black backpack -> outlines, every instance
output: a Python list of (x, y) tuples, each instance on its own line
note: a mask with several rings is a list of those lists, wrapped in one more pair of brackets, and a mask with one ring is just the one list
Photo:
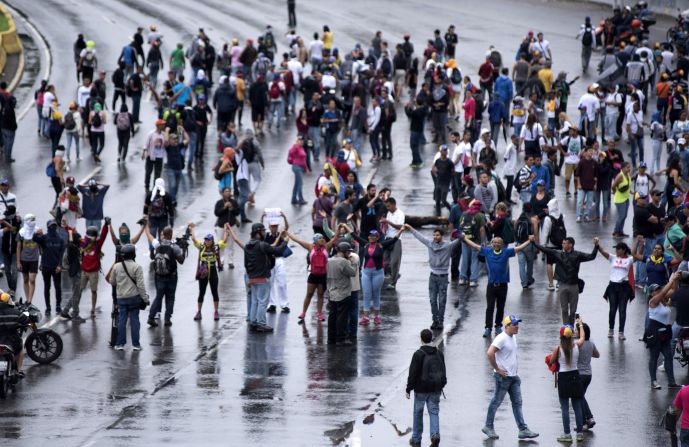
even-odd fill
[(593, 40), (593, 29), (589, 27), (586, 27), (583, 34), (582, 39), (582, 43), (583, 45), (588, 47), (592, 46)]
[(461, 74), (458, 68), (454, 67), (452, 71), (450, 79), (452, 84), (461, 84), (462, 82)]
[(73, 113), (70, 111), (65, 114), (63, 123), (66, 130), (74, 130), (76, 126), (76, 121), (75, 121)]
[(253, 162), (255, 158), (256, 152), (253, 142), (249, 140), (242, 144), (241, 149), (243, 155), (244, 161), (245, 159), (247, 163), (251, 163)]
[(165, 202), (163, 196), (158, 195), (152, 199), (149, 206), (149, 215), (152, 217), (162, 217), (165, 213)]
[(551, 244), (559, 249), (562, 245), (562, 243), (567, 236), (566, 229), (563, 216), (561, 214), (560, 217), (556, 219), (549, 215), (551, 222), (551, 229), (548, 238)]
[(154, 266), (154, 271), (157, 276), (169, 276), (176, 273), (176, 262), (173, 249), (171, 244), (161, 244), (155, 249)]
[(423, 354), (424, 354), (420, 381), (425, 387), (433, 389), (436, 392), (440, 392), (447, 382), (444, 362), (437, 348), (433, 354), (429, 354), (422, 350)]
[(93, 117), (91, 121), (91, 126), (97, 128), (101, 126), (102, 126), (102, 119), (100, 113), (94, 113)]
[(529, 217), (523, 214), (522, 213), (517, 220), (516, 226), (514, 230), (514, 237), (516, 242), (520, 244), (528, 240), (529, 236), (533, 234), (531, 227), (531, 223)]

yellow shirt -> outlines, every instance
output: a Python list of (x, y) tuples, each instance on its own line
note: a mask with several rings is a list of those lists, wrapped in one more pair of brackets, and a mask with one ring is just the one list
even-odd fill
[(542, 68), (538, 73), (538, 77), (544, 85), (545, 91), (546, 93), (550, 92), (552, 87), (553, 81), (553, 73), (551, 69), (547, 68)]
[(199, 262), (206, 262), (209, 266), (217, 262), (217, 252), (222, 249), (226, 247), (226, 242), (222, 240), (215, 242), (217, 250), (210, 248), (206, 247), (203, 241), (198, 241), (194, 244), (197, 249), (199, 249)]
[[(622, 203), (629, 201), (630, 195), (631, 185), (630, 178), (623, 173), (621, 173), (622, 179), (616, 188), (614, 195), (613, 201), (615, 204)], [(626, 191), (621, 191), (622, 188)]]
[(322, 37), (323, 43), (323, 48), (325, 49), (332, 50), (333, 46), (333, 34), (330, 30), (329, 32), (324, 32)]
[(243, 102), (245, 99), (246, 85), (244, 80), (240, 78), (236, 78), (236, 94), (238, 101)]

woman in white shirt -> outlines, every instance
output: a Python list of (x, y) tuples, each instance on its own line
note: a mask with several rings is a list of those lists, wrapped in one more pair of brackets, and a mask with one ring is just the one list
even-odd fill
[(673, 368), (672, 337), (672, 322), (669, 298), (679, 279), (680, 272), (675, 272), (664, 288), (656, 284), (651, 284), (648, 289), (648, 294), (650, 298), (648, 314), (649, 318), (645, 332), (644, 339), (650, 351), (649, 368), (652, 389), (662, 389), (656, 377), (659, 355), (663, 353), (665, 370), (668, 380), (668, 388), (677, 388)]
[(518, 149), (519, 139), (517, 135), (513, 134), (511, 137), (511, 142), (507, 147), (504, 154), (503, 176), (505, 177), (507, 183), (506, 187), (505, 196), (508, 203), (514, 204), (511, 198), (512, 190), (517, 169)]
[(630, 249), (625, 242), (620, 242), (614, 246), (616, 255), (610, 255), (599, 243), (598, 250), (609, 262), (611, 267), (609, 277), (609, 283), (604, 294), (604, 298), (609, 301), (609, 330), (608, 337), (613, 339), (615, 321), (615, 317), (619, 309), (619, 332), (618, 336), (621, 341), (625, 340), (624, 331), (626, 316), (627, 303), (633, 299), (635, 294), (633, 287), (629, 284), (629, 272), (635, 260), (642, 261), (644, 256), (636, 253), (633, 256)]
[(557, 438), (558, 442), (572, 443), (572, 438), (570, 428), (569, 403), (570, 399), (575, 414), (576, 428), (576, 441), (583, 441), (583, 388), (578, 369), (579, 348), (585, 342), (585, 333), (581, 319), (576, 319), (575, 324), (578, 329), (578, 338), (574, 340), (575, 331), (571, 325), (565, 325), (560, 328), (560, 343), (555, 348), (550, 356), (549, 365), (559, 362), (559, 369), (557, 375), (557, 381), (558, 395), (560, 403), (564, 434)]
[(541, 155), (539, 140), (543, 133), (543, 129), (535, 114), (530, 114), (525, 124), (521, 129), (520, 138), (520, 147), (524, 146), (525, 155), (526, 157), (531, 156), (535, 157)]

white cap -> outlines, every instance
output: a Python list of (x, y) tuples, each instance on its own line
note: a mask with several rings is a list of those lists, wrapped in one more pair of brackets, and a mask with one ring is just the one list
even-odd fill
[(490, 130), (485, 128), (483, 128), (480, 133), (480, 136), (482, 136), (488, 133), (490, 133)]
[(680, 138), (677, 140), (677, 144), (680, 145), (684, 145), (686, 144), (686, 140), (684, 138)]

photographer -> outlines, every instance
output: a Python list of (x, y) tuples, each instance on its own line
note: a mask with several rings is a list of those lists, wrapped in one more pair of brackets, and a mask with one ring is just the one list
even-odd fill
[(156, 239), (151, 233), (147, 225), (144, 227), (149, 243), (154, 247), (154, 255), (153, 268), (155, 275), (156, 296), (152, 304), (147, 322), (150, 327), (157, 327), (158, 325), (155, 320), (156, 314), (161, 311), (163, 296), (165, 299), (165, 309), (164, 324), (167, 328), (172, 325), (171, 319), (174, 307), (175, 295), (177, 284), (177, 263), (182, 264), (184, 261), (184, 253), (182, 248), (176, 243), (172, 241), (173, 233), (172, 228), (168, 226), (163, 229), (160, 240)]
[(115, 285), (119, 312), (117, 341), (114, 350), (125, 350), (127, 321), (130, 320), (133, 350), (138, 352), (142, 349), (140, 344), (139, 335), (140, 330), (139, 311), (145, 308), (150, 302), (144, 285), (143, 268), (135, 262), (136, 253), (134, 245), (128, 243), (121, 249), (122, 261), (114, 263), (106, 275), (106, 281)]

